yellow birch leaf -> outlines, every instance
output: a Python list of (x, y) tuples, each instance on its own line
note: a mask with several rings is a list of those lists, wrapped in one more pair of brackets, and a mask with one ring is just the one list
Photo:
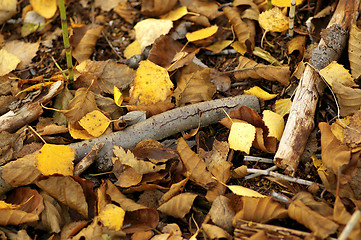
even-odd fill
[(173, 88), (173, 84), (166, 69), (155, 64), (148, 60), (140, 62), (139, 67), (137, 70), (135, 79), (134, 80), (134, 87), (131, 93), (130, 98), (131, 98), (129, 103), (135, 105), (148, 105), (155, 104), (160, 102), (164, 102), (172, 93), (171, 88)]
[(15, 69), (20, 62), (20, 59), (15, 55), (11, 53), (10, 53), (4, 49), (1, 49), (0, 52), (0, 76), (3, 76), (7, 74), (13, 70), (15, 70)]
[(83, 118), (79, 120), (79, 125), (85, 129), (89, 134), (95, 137), (98, 137), (102, 135), (108, 127), (111, 121), (102, 113), (99, 110), (95, 110), (91, 112), (86, 114)]
[(275, 112), (283, 117), (287, 114), (289, 114), (291, 106), (292, 106), (292, 102), (290, 98), (285, 98), (287, 99), (282, 99), (276, 100), (275, 105)]
[(47, 175), (60, 174), (65, 176), (69, 175), (73, 175), (73, 161), (75, 156), (75, 152), (71, 147), (64, 145), (44, 144), (42, 148), (40, 149), (38, 154), (36, 155), (37, 159), (36, 167), (43, 175)]
[(213, 26), (201, 29), (191, 33), (187, 33), (186, 36), (187, 40), (190, 42), (196, 41), (198, 40), (205, 39), (215, 34), (218, 30), (218, 26), (214, 25)]
[(243, 55), (247, 52), (247, 49), (245, 45), (240, 43), (241, 42), (237, 41), (231, 44), (231, 45), (235, 50)]
[(211, 51), (215, 53), (218, 53), (230, 45), (233, 41), (231, 40), (221, 40), (223, 41), (218, 41), (211, 45), (207, 47), (206, 48), (206, 49)]
[(279, 142), (281, 138), (284, 128), (284, 120), (282, 116), (276, 113), (269, 110), (264, 110), (263, 113), (263, 118), (262, 118), (265, 124), (268, 128), (269, 129), (269, 133), (268, 136), (273, 137), (275, 137)]
[(54, 15), (57, 9), (57, 1), (55, 0), (30, 0), (30, 3), (35, 11), (40, 15), (47, 19), (52, 18)]
[(283, 14), (279, 8), (275, 7), (273, 9), (267, 10), (259, 15), (259, 23), (262, 28), (267, 31), (281, 32), (287, 30), (289, 27), (289, 22), (288, 17), (287, 17)]
[(80, 126), (79, 126), (78, 122), (72, 123), (68, 122), (68, 129), (71, 136), (75, 139), (90, 139), (94, 137), (91, 135), (84, 129)]
[(99, 215), (100, 220), (103, 224), (105, 226), (111, 229), (116, 231), (120, 231), (123, 225), (124, 218), (125, 214), (125, 212), (122, 208), (117, 206), (113, 204), (107, 204), (102, 210)]
[(255, 191), (245, 187), (237, 185), (227, 185), (228, 188), (235, 194), (240, 196), (255, 197), (261, 197), (263, 198), (267, 196), (265, 196)]
[(357, 86), (348, 70), (345, 69), (343, 65), (337, 63), (337, 61), (332, 61), (329, 65), (319, 71), (322, 77), (326, 80), (328, 84), (332, 87), (334, 82), (336, 81), (347, 87), (352, 87)]
[[(271, 3), (272, 1), (272, 5), (280, 7), (290, 7), (291, 5), (291, 0), (272, 0)], [(301, 4), (304, 0), (296, 0), (296, 5), (297, 5)]]
[(270, 100), (276, 97), (278, 95), (276, 94), (271, 94), (265, 91), (257, 86), (255, 86), (248, 90), (245, 90), (244, 93), (248, 95), (254, 95), (263, 100)]
[(228, 140), (230, 148), (234, 149), (235, 150), (239, 150), (249, 154), (250, 150), (250, 149), (255, 138), (256, 130), (256, 128), (252, 125), (247, 123), (241, 122), (234, 122), (231, 127), (231, 128)]
[(186, 6), (183, 6), (178, 8), (174, 10), (173, 10), (166, 14), (162, 16), (161, 15), (161, 19), (175, 21), (179, 20), (181, 18), (187, 14), (188, 14), (188, 11)]
[(132, 57), (132, 56), (141, 54), (141, 50), (140, 43), (136, 40), (135, 40), (126, 47), (123, 53), (126, 58), (129, 59)]
[(117, 106), (121, 107), (121, 105), (123, 101), (123, 97), (122, 93), (118, 87), (114, 86), (113, 90), (114, 92), (114, 100)]

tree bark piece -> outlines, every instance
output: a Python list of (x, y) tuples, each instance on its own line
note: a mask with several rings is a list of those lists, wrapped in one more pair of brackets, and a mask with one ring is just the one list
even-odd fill
[[(229, 112), (242, 106), (247, 106), (259, 112), (260, 108), (257, 97), (250, 95), (242, 95), (234, 97), (226, 98), (189, 105), (171, 110), (154, 116), (144, 121), (129, 127), (122, 131), (72, 144), (68, 145), (76, 151), (76, 160), (83, 158), (91, 149), (94, 144), (104, 143), (104, 147), (99, 151), (96, 162), (97, 162), (99, 170), (106, 171), (112, 166), (111, 157), (114, 155), (112, 150), (114, 145), (120, 146), (124, 148), (131, 148), (136, 146), (136, 144), (145, 139), (150, 139), (160, 140), (177, 133), (198, 127), (199, 121), (201, 122), (201, 126), (205, 126), (216, 123), (224, 117), (226, 116), (224, 111)], [(201, 113), (200, 121), (199, 118), (199, 113)]]
[(308, 138), (315, 125), (314, 120), (314, 116), (319, 97), (324, 91), (325, 85), (319, 77), (317, 71), (325, 67), (333, 61), (337, 60), (341, 56), (342, 52), (346, 45), (347, 36), (347, 32), (356, 15), (360, 0), (340, 0), (334, 13), (328, 25), (326, 30), (323, 31), (322, 38), (317, 48), (313, 49), (311, 61), (306, 67), (297, 89), (295, 95), (284, 132), (274, 159), (275, 164), (284, 169), (290, 174), (294, 174), (298, 166), (300, 157), (305, 147)]

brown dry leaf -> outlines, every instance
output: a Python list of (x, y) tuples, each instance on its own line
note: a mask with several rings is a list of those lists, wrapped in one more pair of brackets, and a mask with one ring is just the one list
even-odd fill
[(37, 181), (36, 184), (37, 186), (48, 193), (60, 202), (79, 212), (82, 215), (87, 218), (88, 216), (88, 206), (83, 190), (82, 186), (70, 176), (50, 176), (50, 177)]
[(233, 239), (232, 236), (223, 229), (215, 225), (214, 225), (203, 223), (202, 226), (202, 228), (206, 234), (210, 239), (226, 239), (230, 240)]
[(177, 4), (177, 0), (143, 0), (142, 2), (141, 9), (141, 13), (147, 16), (157, 17), (168, 12)]
[(67, 118), (70, 124), (72, 124), (78, 121), (88, 113), (93, 111), (97, 109), (97, 106), (95, 101), (95, 97), (93, 92), (86, 88), (79, 88), (75, 93), (75, 95), (73, 99), (69, 102), (68, 106), (68, 110), (62, 110), (62, 111)]
[(267, 31), (272, 31), (279, 32), (286, 31), (289, 27), (289, 22), (288, 17), (285, 16), (279, 8), (275, 7), (273, 9), (267, 10), (259, 15), (259, 23), (262, 28)]
[(333, 85), (332, 89), (335, 94), (336, 94), (338, 101), (338, 102), (340, 109), (340, 114), (341, 116), (345, 116), (353, 114), (358, 111), (361, 107), (361, 89), (348, 87), (340, 83), (336, 82)]
[(155, 164), (149, 161), (145, 161), (137, 159), (130, 150), (125, 151), (122, 147), (118, 146), (114, 146), (114, 147), (113, 151), (116, 157), (113, 157), (112, 160), (113, 162), (118, 161), (122, 164), (128, 166), (132, 167), (135, 171), (137, 173), (142, 175), (144, 174), (157, 172), (166, 168), (166, 164)]
[(77, 29), (74, 29), (74, 36), (73, 34), (70, 40), (74, 39), (78, 39), (77, 43), (74, 42), (76, 41), (72, 41), (73, 51), (72, 49), (72, 54), (75, 59), (80, 63), (88, 59), (91, 55), (93, 51), (97, 41), (104, 27), (99, 25), (92, 25), (94, 24), (82, 27), (77, 32)]
[(2, 176), (1, 176), (5, 181), (7, 183), (14, 187), (31, 184), (32, 183), (41, 175), (40, 171), (36, 168), (35, 164), (37, 160), (36, 157), (37, 152), (32, 153), (25, 156), (9, 163), (3, 166), (2, 167)]
[(5, 44), (4, 48), (7, 52), (15, 55), (20, 61), (21, 62), (17, 65), (17, 69), (23, 69), (28, 65), (31, 63), (32, 59), (36, 56), (36, 52), (38, 51), (40, 43), (40, 41), (33, 43), (27, 43), (22, 41), (16, 40), (12, 40), (14, 41), (10, 41)]
[(308, 207), (312, 210), (315, 211), (322, 216), (327, 217), (331, 217), (333, 214), (334, 209), (327, 204), (327, 203), (315, 200), (311, 193), (307, 192), (298, 192), (292, 199), (292, 200), (296, 200), (297, 199), (301, 201)]
[(180, 53), (175, 55), (174, 59), (172, 61), (173, 63), (166, 69), (170, 72), (171, 72), (180, 68), (193, 62), (193, 60), (200, 49), (199, 48), (190, 53), (184, 52), (180, 52)]
[(350, 164), (351, 155), (351, 151), (347, 146), (342, 144), (333, 134), (331, 130), (331, 126), (324, 122), (320, 122), (319, 126), (321, 133), (321, 137), (322, 161), (326, 167), (331, 169), (337, 175), (339, 167), (342, 169), (346, 167)]
[(207, 169), (206, 164), (199, 158), (195, 152), (193, 152), (183, 138), (179, 138), (177, 148), (177, 150), (179, 154), (184, 165), (188, 172), (189, 178), (196, 183), (206, 188), (215, 187), (216, 183), (213, 179), (211, 174)]
[(74, 83), (76, 88), (92, 86), (89, 88), (95, 93), (103, 93), (114, 94), (114, 85), (121, 90), (126, 89), (133, 81), (135, 77), (135, 71), (126, 65), (113, 62), (105, 61), (92, 61), (88, 60), (83, 62), (75, 68), (82, 74), (80, 75)]
[[(138, 41), (139, 42), (141, 51), (143, 51), (145, 47), (146, 47), (154, 43), (156, 39), (162, 35), (167, 35), (170, 30), (173, 26), (173, 22), (169, 20), (155, 19), (153, 19), (149, 18), (138, 22), (134, 27), (137, 42)], [(149, 29), (153, 29), (150, 32)]]
[(10, 53), (4, 49), (0, 49), (0, 76), (3, 76), (7, 74), (16, 69), (17, 65), (22, 61), (15, 55)]
[(121, 3), (125, 1), (123, 0), (95, 0), (94, 5), (95, 7), (99, 7), (104, 11), (109, 11), (116, 7)]
[(352, 24), (350, 29), (348, 45), (348, 59), (349, 57), (351, 71), (353, 78), (358, 79), (361, 74), (361, 67), (359, 59), (361, 48), (360, 42), (361, 40), (361, 32), (360, 28), (358, 28), (356, 24)]
[(70, 217), (68, 212), (63, 206), (58, 203), (55, 199), (45, 192), (41, 192), (41, 196), (42, 196), (44, 200), (44, 204), (45, 208), (43, 212), (41, 213), (40, 218), (40, 225), (36, 226), (46, 231), (55, 232), (55, 233), (59, 233), (66, 222), (70, 220)]
[(210, 68), (203, 68), (193, 63), (181, 69), (180, 75), (177, 81), (177, 87), (174, 91), (173, 96), (175, 96), (177, 106), (183, 106), (187, 104), (192, 103), (191, 104), (203, 101), (207, 101), (211, 100), (213, 95), (215, 94), (216, 90), (215, 86), (210, 82)]
[(344, 127), (343, 132), (344, 138), (344, 142), (349, 146), (353, 148), (357, 147), (361, 145), (361, 110), (359, 110), (349, 119), (349, 123), (346, 125), (349, 127)]
[(174, 197), (157, 208), (161, 212), (170, 216), (172, 216), (176, 218), (183, 218), (190, 210), (193, 204), (193, 202), (197, 196), (197, 194), (189, 193), (183, 193)]
[(112, 10), (115, 12), (120, 16), (127, 22), (133, 25), (139, 11), (136, 9), (131, 7), (128, 1), (126, 0), (121, 0), (118, 6), (117, 6)]
[(118, 166), (116, 165), (121, 165), (120, 161), (116, 161), (113, 165), (113, 169), (112, 171), (117, 179), (117, 180), (114, 184), (117, 186), (124, 188), (126, 188), (137, 185), (141, 182), (143, 175), (138, 173), (134, 170), (134, 168), (127, 166), (122, 168), (124, 169), (122, 170), (119, 174), (117, 170)]
[(137, 70), (136, 76), (134, 80), (134, 86), (131, 91), (129, 104), (140, 105), (146, 105), (155, 104), (161, 102), (165, 102), (172, 93), (171, 88), (173, 88), (173, 84), (166, 69), (163, 68), (147, 60), (140, 62), (139, 67)]
[(30, 0), (30, 3), (33, 9), (40, 15), (47, 19), (51, 18), (55, 15), (57, 8), (57, 1), (55, 0)]
[(271, 81), (277, 81), (286, 86), (289, 84), (290, 73), (289, 66), (285, 65), (286, 66), (277, 66), (260, 64), (252, 60), (242, 56), (240, 56), (239, 61), (239, 65), (236, 67), (234, 75), (237, 80), (242, 80), (247, 78), (260, 79), (265, 79)]
[(178, 194), (183, 191), (183, 189), (188, 181), (189, 179), (187, 178), (177, 183), (172, 184), (168, 192), (164, 193), (164, 194), (159, 201), (160, 204), (162, 204), (166, 202)]
[(224, 13), (230, 21), (234, 31), (238, 39), (239, 44), (240, 44), (242, 49), (246, 49), (248, 52), (252, 52), (253, 49), (255, 44), (255, 27), (254, 23), (250, 20), (247, 20), (243, 21), (239, 12), (237, 8), (235, 7), (228, 7), (228, 6), (223, 8)]
[(28, 213), (24, 211), (20, 210), (18, 210), (0, 209), (0, 225), (18, 225), (23, 223), (34, 222), (38, 220), (39, 218), (40, 217), (36, 214)]
[(233, 230), (232, 223), (235, 213), (234, 206), (233, 208), (232, 203), (230, 199), (222, 195), (220, 195), (213, 201), (211, 209), (209, 210), (209, 214), (213, 223), (214, 223), (218, 226), (224, 229), (228, 232), (231, 233)]
[(291, 218), (302, 224), (309, 229), (318, 237), (323, 238), (323, 239), (336, 232), (339, 226), (338, 224), (327, 218), (320, 215), (314, 211), (313, 211), (308, 207), (300, 200), (292, 201), (288, 209), (288, 213)]
[(121, 208), (127, 212), (127, 214), (124, 221), (124, 225), (131, 224), (131, 227), (128, 227), (126, 230), (128, 233), (141, 230), (149, 230), (156, 227), (158, 225), (159, 217), (158, 213), (155, 209), (149, 208), (139, 204), (128, 198), (124, 195), (107, 179), (105, 183), (107, 187), (106, 189), (106, 193), (112, 201), (118, 203)]
[(214, 1), (191, 0), (190, 0), (181, 0), (180, 2), (182, 6), (186, 6), (190, 12), (193, 12), (198, 13), (205, 16), (210, 20), (212, 20), (221, 15), (221, 12), (218, 11), (218, 6), (216, 2)]
[(255, 191), (245, 187), (237, 185), (227, 185), (228, 188), (235, 194), (239, 196), (250, 197), (260, 198), (264, 198), (267, 197)]
[(139, 106), (128, 105), (126, 106), (129, 112), (130, 111), (145, 111), (146, 113), (146, 118), (147, 118), (169, 110), (174, 108), (175, 104), (173, 103), (156, 103), (158, 104), (148, 105), (137, 105)]
[(183, 46), (181, 43), (175, 40), (169, 36), (167, 35), (163, 35), (156, 39), (152, 46), (152, 48), (149, 53), (148, 58), (148, 60), (158, 65), (167, 69), (167, 68), (171, 66), (172, 61), (177, 53), (179, 53)]

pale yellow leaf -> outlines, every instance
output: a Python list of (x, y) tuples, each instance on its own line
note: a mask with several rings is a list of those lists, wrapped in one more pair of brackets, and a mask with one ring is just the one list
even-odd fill
[(247, 123), (241, 122), (234, 122), (232, 125), (229, 136), (228, 140), (230, 147), (231, 148), (235, 150), (239, 150), (249, 154), (250, 150), (250, 149), (255, 138), (256, 130), (256, 128), (252, 125)]
[(37, 155), (37, 161), (36, 166), (40, 171), (43, 175), (47, 175), (60, 174), (65, 176), (68, 175), (73, 175), (73, 161), (75, 156), (75, 152), (71, 147), (64, 145), (44, 144)]
[(245, 187), (237, 185), (227, 185), (228, 188), (235, 194), (240, 196), (255, 197), (261, 197), (263, 198), (267, 196), (265, 196), (255, 191)]
[(47, 19), (52, 18), (54, 15), (57, 9), (57, 1), (55, 0), (30, 0), (30, 3), (35, 11), (40, 15)]
[(136, 39), (140, 44), (141, 51), (143, 51), (145, 47), (146, 47), (154, 43), (155, 40), (162, 35), (166, 35), (170, 30), (173, 26), (173, 22), (171, 20), (167, 20), (157, 19), (148, 18), (148, 19), (138, 22), (134, 27), (135, 31)]
[(332, 87), (334, 82), (337, 81), (343, 85), (348, 87), (352, 87), (357, 86), (348, 70), (345, 69), (343, 65), (337, 63), (337, 61), (332, 61), (329, 65), (319, 71), (322, 77), (326, 80), (328, 84)]
[(121, 107), (121, 105), (123, 101), (123, 97), (122, 93), (118, 87), (114, 86), (113, 91), (114, 89), (114, 102), (115, 102), (117, 106)]
[(264, 30), (269, 31), (281, 32), (287, 30), (289, 27), (289, 22), (288, 17), (285, 16), (279, 8), (275, 7), (273, 9), (267, 10), (259, 15), (259, 20), (258, 20), (260, 25)]
[(248, 95), (254, 95), (263, 100), (270, 100), (276, 97), (278, 95), (276, 94), (271, 94), (265, 91), (259, 87), (257, 86), (255, 86), (248, 90), (245, 90), (244, 93)]
[(16, 68), (19, 63), (20, 63), (20, 59), (15, 55), (8, 52), (4, 49), (1, 49), (0, 52), (0, 76), (3, 76), (7, 74)]
[(91, 135), (84, 129), (79, 126), (78, 122), (72, 123), (68, 122), (68, 129), (71, 136), (75, 139), (90, 139), (94, 137)]
[(290, 109), (292, 105), (292, 102), (290, 98), (285, 98), (287, 99), (282, 99), (276, 100), (274, 108), (275, 108), (275, 112), (282, 116), (283, 117), (290, 112)]
[(263, 113), (263, 118), (262, 118), (265, 124), (268, 128), (269, 129), (269, 133), (268, 136), (273, 137), (274, 137), (278, 140), (280, 140), (281, 139), (284, 128), (284, 120), (282, 116), (276, 113), (269, 110), (264, 110)]
[(247, 52), (247, 49), (245, 45), (240, 43), (241, 42), (237, 41), (231, 44), (231, 45), (235, 50), (243, 55)]
[(201, 29), (191, 33), (187, 33), (186, 36), (187, 40), (191, 42), (203, 39), (205, 39), (215, 34), (218, 30), (218, 26), (214, 25), (213, 26), (206, 28)]

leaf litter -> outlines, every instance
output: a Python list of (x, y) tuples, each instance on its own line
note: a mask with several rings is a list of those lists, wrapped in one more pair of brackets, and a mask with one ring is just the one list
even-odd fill
[[(306, 19), (335, 6), (334, 1), (319, 4), (296, 1), (298, 12), (295, 31), (298, 35), (291, 39), (287, 39), (288, 20), (286, 13), (291, 1), (268, 1), (275, 6), (267, 10), (265, 1), (208, 1), (170, 0), (154, 1), (98, 0), (92, 5), (87, 1), (67, 1), (67, 15), (71, 20), (69, 30), (75, 66), (75, 82), (68, 84), (57, 66), (65, 68), (65, 60), (57, 2), (40, 0), (18, 1), (7, 0), (0, 3), (0, 21), (3, 25), (0, 40), (0, 100), (3, 143), (0, 147), (0, 192), (3, 199), (0, 203), (0, 232), (5, 238), (32, 239), (46, 236), (55, 239), (100, 239), (170, 237), (184, 239), (200, 237), (200, 232), (211, 239), (242, 239), (253, 238), (267, 239), (278, 230), (276, 238), (281, 238), (285, 232), (290, 236), (304, 238), (315, 236), (319, 238), (338, 237), (359, 207), (361, 197), (359, 164), (361, 152), (360, 107), (361, 97), (359, 75), (359, 26), (357, 21), (351, 26), (348, 53), (340, 62), (334, 61), (318, 72), (329, 88), (322, 97), (317, 114), (317, 147), (309, 149), (310, 155), (300, 165), (294, 176), (279, 177), (261, 176), (274, 171), (274, 167), (260, 160), (266, 158), (272, 160), (289, 114), (298, 80), (294, 76), (302, 76), (302, 61), (309, 61), (309, 46)], [(132, 120), (128, 112), (142, 111), (146, 118), (157, 116), (174, 108), (182, 111), (182, 107), (241, 94), (258, 96), (262, 112), (245, 106), (234, 111), (225, 113), (220, 123), (196, 129), (192, 135), (179, 131), (162, 142), (140, 139), (136, 147), (126, 149), (112, 141), (113, 147), (107, 154), (111, 158), (102, 158), (105, 150), (98, 148), (83, 159), (88, 162), (76, 167), (79, 160), (70, 144), (87, 139), (99, 145), (97, 138), (122, 131), (116, 124), (123, 123), (125, 128)], [(360, 239), (359, 219), (349, 235), (349, 239)], [(181, 112), (178, 122), (188, 118), (188, 112)], [(196, 126), (206, 112), (198, 112)], [(313, 185), (303, 185), (296, 179), (306, 180)], [(313, 27), (323, 28), (322, 24), (312, 21)], [(267, 38), (262, 42), (263, 30), (267, 32)], [(281, 201), (272, 191), (287, 199)], [(259, 160), (255, 162), (246, 159), (252, 156)], [(245, 175), (259, 171), (257, 176)], [(311, 30), (313, 42), (315, 29)]]

